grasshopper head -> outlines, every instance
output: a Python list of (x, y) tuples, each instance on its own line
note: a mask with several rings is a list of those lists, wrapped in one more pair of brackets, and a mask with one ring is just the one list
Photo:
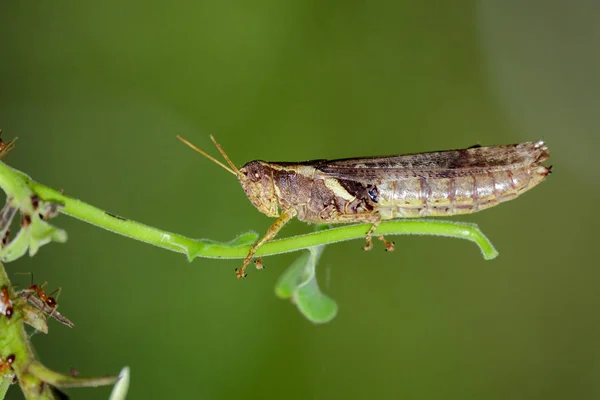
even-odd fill
[(251, 203), (261, 212), (271, 217), (278, 217), (278, 203), (273, 183), (271, 169), (268, 164), (262, 161), (251, 161), (239, 169), (238, 179)]
[(181, 141), (204, 156), (222, 167), (229, 172), (237, 177), (245, 192), (248, 198), (257, 209), (268, 216), (275, 217), (279, 217), (278, 208), (278, 203), (272, 179), (272, 169), (268, 164), (262, 161), (251, 161), (238, 170), (221, 147), (211, 135), (211, 139), (228, 164), (228, 166), (217, 160), (182, 137), (178, 136)]

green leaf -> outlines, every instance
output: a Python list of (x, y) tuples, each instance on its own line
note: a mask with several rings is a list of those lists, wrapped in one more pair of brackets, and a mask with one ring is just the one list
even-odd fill
[(193, 261), (196, 257), (200, 257), (205, 252), (210, 249), (212, 249), (224, 247), (234, 249), (251, 245), (251, 244), (255, 243), (259, 236), (256, 232), (250, 231), (239, 235), (229, 242), (221, 242), (208, 239), (200, 239), (193, 241), (193, 245), (181, 246), (181, 247), (185, 252), (189, 262)]
[(21, 229), (18, 233), (16, 237), (5, 247), (0, 250), (0, 261), (4, 263), (13, 261), (21, 257), (26, 253), (29, 246), (29, 235), (28, 230)]
[(250, 232), (243, 233), (239, 235), (230, 242), (229, 243), (230, 246), (235, 247), (249, 246), (257, 241), (259, 236), (257, 232), (252, 231), (248, 231)]
[(303, 276), (305, 273), (307, 263), (311, 254), (309, 251), (302, 251), (300, 256), (292, 263), (280, 277), (275, 287), (275, 294), (282, 299), (288, 299), (293, 297), (299, 285), (306, 280)]
[(206, 247), (210, 246), (210, 244), (206, 244), (206, 242), (202, 240), (198, 240), (193, 242), (187, 246), (181, 246), (184, 251), (189, 262), (192, 262), (195, 258), (200, 256), (205, 249)]
[(47, 334), (48, 332), (48, 327), (45, 315), (41, 310), (28, 304), (24, 304), (20, 306), (20, 310), (23, 316), (23, 321), (27, 324), (31, 326), (38, 331)]
[[(34, 217), (30, 226), (29, 255), (33, 256), (36, 254), (40, 247), (51, 242), (64, 243), (66, 242), (68, 237), (66, 231), (51, 225), (45, 221), (38, 217)], [(26, 231), (26, 228), (21, 229)]]
[(313, 323), (326, 323), (332, 320), (337, 315), (338, 307), (336, 302), (330, 297), (322, 293), (319, 288), (315, 276), (298, 289), (296, 296), (296, 303), (301, 313)]
[(13, 378), (11, 374), (1, 377), (0, 380), (0, 400), (4, 399), (8, 390), (11, 385)]
[(22, 257), (29, 249), (29, 255), (33, 256), (38, 252), (40, 247), (51, 242), (65, 243), (67, 239), (67, 234), (64, 230), (54, 227), (35, 214), (30, 225), (20, 229), (16, 237), (5, 247), (0, 250), (0, 260), (3, 262), (10, 262)]
[(316, 279), (316, 265), (325, 246), (316, 246), (309, 249), (296, 259), (280, 278), (276, 286), (275, 291), (276, 295), (281, 298), (290, 298), (297, 306), (300, 312), (309, 320), (314, 323), (325, 323), (331, 321), (337, 314), (338, 307), (336, 303), (333, 299), (321, 292)]

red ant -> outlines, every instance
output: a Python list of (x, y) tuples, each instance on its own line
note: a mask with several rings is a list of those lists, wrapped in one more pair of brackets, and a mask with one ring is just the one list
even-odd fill
[(0, 374), (4, 374), (9, 368), (12, 368), (12, 363), (13, 363), (15, 359), (15, 355), (14, 354), (10, 354), (0, 365)]
[(0, 313), (4, 315), (9, 319), (12, 317), (14, 310), (12, 306), (12, 301), (11, 303), (9, 292), (6, 286), (5, 286), (0, 289)]
[[(47, 306), (52, 309), (56, 308), (57, 302), (55, 298), (45, 293), (44, 287), (47, 283), (46, 281), (43, 285), (38, 285), (33, 283), (26, 289), (22, 292), (28, 292), (35, 293), (40, 300)], [(58, 292), (57, 297), (60, 295), (61, 287), (51, 294)], [(32, 283), (33, 281), (33, 274), (31, 273)]]
[[(13, 143), (17, 140), (16, 136), (13, 140), (6, 143), (0, 138), (0, 159), (2, 159), (10, 151), (14, 148), (15, 144)], [(2, 134), (2, 130), (0, 130), (0, 135)]]
[[(57, 306), (57, 302), (55, 298), (50, 296), (46, 294), (43, 288), (46, 284), (45, 282), (43, 285), (31, 284), (27, 290), (36, 293), (38, 298), (44, 303), (51, 308), (55, 308)], [(60, 289), (56, 290), (60, 293)]]

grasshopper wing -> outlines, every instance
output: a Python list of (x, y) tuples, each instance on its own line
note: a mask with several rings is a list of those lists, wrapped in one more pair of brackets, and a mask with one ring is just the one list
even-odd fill
[(475, 173), (517, 169), (542, 162), (549, 158), (548, 150), (543, 141), (509, 145), (482, 147), (477, 147), (466, 149), (399, 155), (319, 161), (315, 168), (330, 177), (370, 184), (416, 177), (434, 177), (441, 178), (446, 177), (467, 176)]

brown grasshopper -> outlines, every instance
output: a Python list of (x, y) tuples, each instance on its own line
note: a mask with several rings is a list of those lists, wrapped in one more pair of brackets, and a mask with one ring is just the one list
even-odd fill
[[(260, 212), (277, 219), (264, 236), (252, 246), (240, 269), (236, 269), (236, 278), (246, 277), (245, 270), (260, 246), (273, 239), (285, 224), (295, 217), (302, 221), (322, 224), (345, 223), (370, 223), (371, 227), (366, 233), (365, 251), (373, 248), (372, 237), (381, 221), (399, 218), (414, 218), (430, 216), (448, 216), (478, 212), (514, 198), (537, 185), (551, 172), (551, 168), (540, 164), (551, 156), (543, 141), (497, 146), (482, 147), (478, 146), (466, 149), (413, 154), (331, 160), (316, 160), (300, 162), (279, 162), (251, 161), (238, 169), (211, 135), (211, 139), (227, 163), (229, 167), (178, 135), (180, 140), (237, 177), (249, 200)], [(380, 237), (389, 251), (393, 250), (393, 244)], [(259, 258), (257, 268), (263, 268)]]

